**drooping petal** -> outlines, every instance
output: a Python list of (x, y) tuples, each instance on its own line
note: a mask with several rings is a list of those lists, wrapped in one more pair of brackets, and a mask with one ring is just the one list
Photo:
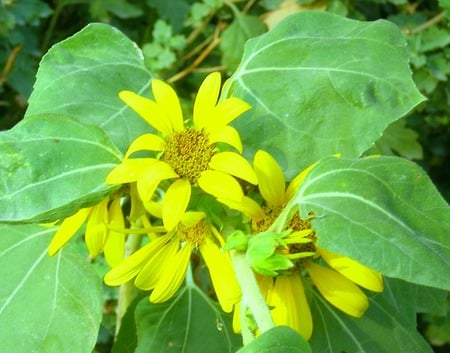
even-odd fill
[(133, 92), (127, 90), (119, 92), (119, 97), (131, 108), (140, 116), (150, 125), (157, 130), (167, 135), (171, 135), (173, 131), (171, 123), (168, 119), (165, 119), (165, 113), (160, 105), (153, 101), (147, 98), (140, 96)]
[(245, 112), (252, 108), (250, 105), (244, 101), (236, 97), (231, 97), (219, 102), (212, 112), (211, 111), (212, 117), (208, 121), (208, 123), (205, 127), (207, 131), (226, 125), (233, 121)]
[(89, 253), (92, 258), (96, 258), (103, 249), (107, 236), (108, 230), (106, 226), (108, 219), (108, 199), (105, 199), (100, 203), (93, 207), (92, 211), (88, 218), (85, 235), (85, 242)]
[(195, 100), (193, 110), (193, 120), (195, 129), (200, 130), (204, 129), (208, 124), (209, 120), (213, 119), (210, 113), (215, 106), (220, 92), (221, 80), (221, 75), (218, 71), (210, 74), (205, 78), (200, 87)]
[(206, 238), (202, 245), (199, 248), (199, 249), (208, 269), (212, 283), (216, 293), (220, 305), (225, 312), (231, 312), (235, 304), (238, 303), (241, 297), (241, 292), (228, 253), (221, 252), (217, 246), (210, 239)]
[(358, 286), (344, 276), (333, 270), (324, 267), (310, 261), (306, 263), (306, 267), (314, 284), (325, 299), (337, 308), (349, 315), (355, 317), (361, 317), (367, 309), (369, 305), (367, 297)]
[(242, 144), (240, 136), (238, 131), (234, 128), (230, 126), (223, 126), (223, 127), (210, 131), (208, 136), (211, 144), (217, 143), (222, 142), (220, 143), (225, 143), (233, 147), (240, 153), (242, 153)]
[(156, 303), (164, 302), (171, 298), (173, 295), (179, 288), (185, 277), (191, 253), (193, 249), (191, 244), (187, 242), (170, 261), (166, 262), (164, 271), (160, 276), (159, 280), (149, 298), (151, 302)]
[(315, 166), (317, 162), (311, 165), (298, 174), (290, 183), (286, 191), (286, 200), (290, 200), (294, 197), (303, 181), (309, 173)]
[(297, 331), (306, 341), (311, 337), (313, 326), (311, 312), (306, 297), (303, 285), (300, 278), (296, 273), (288, 276), (284, 275), (279, 276), (275, 279), (275, 283), (272, 290), (270, 290), (267, 300), (267, 304), (271, 307), (271, 314), (276, 325), (285, 325), (290, 327)]
[(381, 274), (363, 265), (356, 261), (349, 258), (329, 251), (318, 247), (317, 250), (323, 259), (327, 262), (329, 266), (360, 286), (375, 292), (382, 292), (384, 288), (383, 283), (383, 279)]
[(171, 230), (178, 224), (182, 217), (185, 212), (191, 197), (191, 186), (189, 181), (185, 179), (178, 179), (168, 188), (163, 200), (162, 211), (163, 224), (167, 231)]
[(232, 324), (233, 332), (236, 333), (241, 333), (241, 302), (235, 304), (233, 312)]
[(145, 214), (145, 208), (142, 201), (139, 196), (137, 189), (137, 184), (134, 182), (129, 185), (129, 189), (130, 201), (131, 209), (128, 217), (129, 221), (133, 224), (142, 216)]
[(125, 159), (118, 165), (113, 169), (109, 173), (106, 178), (106, 183), (111, 184), (119, 184), (132, 183), (137, 181), (141, 175), (147, 171), (151, 166), (157, 162), (157, 159), (147, 158), (134, 158), (132, 159)]
[(110, 206), (108, 210), (108, 217), (109, 223), (112, 229), (109, 230), (105, 244), (103, 249), (106, 261), (112, 267), (118, 265), (124, 259), (125, 247), (125, 234), (121, 232), (115, 231), (114, 228), (121, 229), (125, 228), (125, 224), (122, 209), (120, 202), (120, 198), (117, 198), (112, 201)]
[(207, 170), (202, 172), (198, 180), (198, 183), (201, 189), (207, 193), (217, 198), (236, 201), (236, 202), (240, 202), (243, 196), (243, 192), (241, 187), (235, 178), (225, 173), (215, 170)]
[(259, 189), (263, 198), (270, 207), (276, 207), (280, 206), (286, 202), (285, 195), (285, 190), (286, 186), (283, 172), (281, 168), (274, 158), (268, 153), (262, 150), (258, 150), (254, 157), (253, 164), (255, 172), (257, 176)]
[(164, 111), (172, 127), (175, 132), (179, 132), (184, 129), (184, 125), (182, 112), (180, 103), (178, 97), (176, 93), (171, 86), (161, 80), (153, 79), (151, 83), (152, 87), (152, 92), (155, 99), (157, 103)]
[(153, 216), (157, 218), (162, 219), (162, 204), (151, 200), (143, 203), (146, 210)]
[(150, 200), (159, 184), (161, 181), (178, 177), (176, 173), (169, 164), (162, 161), (158, 161), (152, 165), (143, 173), (137, 181), (137, 189), (140, 196), (143, 202)]
[(149, 259), (163, 247), (171, 238), (167, 236), (161, 236), (147, 244), (125, 259), (119, 264), (108, 272), (106, 274), (104, 278), (105, 285), (113, 286), (117, 286), (127, 282), (136, 276), (143, 267), (148, 259)]
[(265, 217), (265, 212), (257, 202), (247, 196), (243, 196), (239, 201), (233, 200), (232, 199), (218, 198), (217, 200), (232, 209), (237, 210), (241, 212), (252, 219), (253, 221), (257, 222), (261, 220)]
[(179, 239), (171, 237), (170, 241), (166, 245), (162, 247), (149, 258), (137, 276), (134, 283), (139, 289), (145, 290), (149, 290), (154, 288), (158, 281), (160, 277), (166, 270), (166, 263), (172, 261), (176, 254), (179, 248)]
[(252, 184), (256, 185), (258, 182), (256, 175), (253, 169), (246, 159), (242, 156), (234, 152), (227, 151), (214, 154), (209, 163), (209, 167), (215, 170), (219, 171), (235, 176)]
[(125, 155), (125, 159), (135, 152), (144, 150), (151, 151), (158, 151), (158, 152), (163, 150), (165, 146), (165, 140), (154, 134), (148, 133), (140, 136), (133, 140), (128, 149)]
[(59, 227), (54, 236), (49, 246), (48, 251), (48, 255), (52, 256), (62, 248), (76, 233), (81, 227), (86, 220), (92, 208), (88, 208), (83, 208), (81, 209), (73, 215), (66, 218)]

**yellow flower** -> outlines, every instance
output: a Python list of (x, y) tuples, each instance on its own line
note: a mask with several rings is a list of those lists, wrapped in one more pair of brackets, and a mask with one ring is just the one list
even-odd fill
[[(217, 102), (219, 96), (221, 83), (220, 72), (209, 74), (201, 85), (194, 103), (192, 122), (188, 124), (184, 121), (179, 100), (175, 91), (167, 83), (154, 79), (151, 83), (154, 100), (140, 96), (130, 91), (121, 91), (118, 96), (160, 134), (149, 133), (141, 135), (131, 143), (125, 155), (124, 161), (111, 171), (106, 180), (109, 184), (118, 184), (137, 182), (138, 192), (144, 204), (148, 204), (161, 181), (166, 180), (172, 181), (166, 191), (162, 204), (162, 217), (167, 230), (174, 228), (182, 217), (190, 199), (192, 185), (199, 185), (204, 191), (217, 197), (224, 195), (234, 200), (238, 200), (243, 196), (238, 183), (233, 176), (256, 185), (256, 177), (249, 163), (241, 156), (242, 146), (238, 132), (228, 124), (250, 108), (248, 104), (237, 98), (233, 97)], [(154, 158), (129, 158), (137, 151), (150, 151), (155, 153)], [(239, 153), (229, 151), (218, 151), (218, 143), (230, 145)]]
[(120, 264), (109, 271), (105, 276), (104, 280), (107, 285), (114, 286), (123, 284), (134, 278), (134, 284), (141, 290), (152, 290), (149, 300), (154, 303), (161, 303), (171, 298), (180, 287), (185, 277), (192, 252), (198, 248), (208, 269), (219, 303), (225, 312), (231, 312), (234, 305), (240, 300), (241, 294), (228, 253), (221, 252), (220, 247), (224, 245), (224, 240), (216, 228), (208, 223), (203, 212), (185, 212), (176, 227), (164, 235), (157, 237), (128, 257)]
[(79, 209), (79, 211), (63, 220), (55, 234), (49, 246), (48, 252), (51, 257), (58, 252), (77, 232), (86, 222), (85, 241), (89, 253), (92, 258), (97, 257), (103, 249), (105, 258), (110, 266), (114, 266), (123, 261), (125, 244), (125, 234), (113, 230), (109, 228), (124, 229), (124, 219), (120, 203), (120, 198), (118, 197), (111, 201), (107, 197), (99, 203), (91, 207)]
[[(306, 271), (317, 289), (328, 302), (347, 314), (354, 317), (361, 317), (367, 309), (369, 304), (367, 297), (358, 285), (375, 292), (381, 292), (383, 288), (383, 282), (381, 274), (349, 258), (331, 252), (316, 245), (316, 236), (309, 220), (302, 220), (297, 211), (286, 227), (294, 231), (284, 239), (288, 245), (288, 249), (280, 249), (280, 253), (284, 254), (295, 264), (293, 268), (275, 278), (267, 277), (259, 281), (260, 287), (268, 305), (272, 308), (271, 313), (276, 324), (289, 326), (297, 330), (305, 339), (309, 339), (312, 333), (312, 320), (303, 287), (301, 276)], [(242, 211), (252, 219), (252, 228), (255, 233), (263, 232), (269, 228), (289, 201), (295, 194), (301, 184), (314, 165), (310, 166), (294, 178), (287, 188), (285, 179), (281, 168), (275, 160), (266, 152), (260, 150), (255, 155), (253, 164), (258, 180), (259, 191), (264, 200), (265, 205), (261, 206), (246, 196), (241, 204), (228, 200), (221, 200), (231, 207)], [(321, 266), (316, 260), (322, 258), (328, 266)]]

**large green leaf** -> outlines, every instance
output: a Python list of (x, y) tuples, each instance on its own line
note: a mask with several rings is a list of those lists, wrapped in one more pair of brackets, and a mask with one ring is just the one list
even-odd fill
[(238, 353), (311, 353), (311, 349), (306, 341), (296, 332), (288, 327), (278, 326), (264, 333), (255, 340), (238, 351)]
[(125, 105), (118, 97), (118, 92), (125, 89), (136, 91), (144, 95), (149, 94), (150, 75), (143, 62), (143, 57), (141, 52), (134, 43), (121, 32), (107, 24), (90, 24), (73, 36), (54, 45), (42, 59), (33, 92), (30, 98), (26, 118), (32, 115), (54, 113), (68, 115), (80, 121), (101, 127), (121, 151), (125, 150), (133, 139), (149, 128), (147, 124), (129, 109), (125, 109)]
[(173, 298), (167, 302), (159, 304), (153, 304), (149, 302), (148, 298), (144, 298), (137, 306), (135, 315), (137, 328), (138, 344), (135, 353), (159, 352), (210, 353), (234, 353), (241, 344), (240, 336), (233, 333), (231, 327), (231, 315), (223, 313), (199, 288), (190, 285), (185, 287)]
[(427, 286), (450, 290), (450, 240), (449, 236), (450, 208), (440, 195), (424, 171), (414, 163), (397, 157), (371, 157), (357, 160), (330, 157), (320, 162), (306, 177), (292, 203), (299, 206), (302, 218), (306, 218), (311, 211), (314, 213), (313, 226), (317, 233), (319, 246), (353, 258), (379, 271), (388, 276)]
[(284, 166), (289, 178), (298, 170), (321, 158), (334, 153), (341, 153), (345, 156), (356, 157), (366, 150), (379, 138), (386, 127), (409, 111), (424, 99), (412, 81), (405, 41), (397, 27), (388, 21), (362, 22), (349, 19), (325, 12), (306, 11), (288, 17), (266, 34), (248, 41), (246, 46), (241, 64), (230, 80), (224, 94), (240, 97), (252, 105), (253, 109), (233, 122), (240, 132), (248, 155), (253, 155), (254, 151), (261, 148), (270, 151)]
[(411, 352), (424, 353), (432, 353), (432, 349), (416, 329), (416, 317), (411, 310), (414, 306), (407, 301), (411, 300), (414, 304), (414, 292), (408, 284), (404, 289), (401, 281), (385, 279), (385, 291), (370, 298), (370, 305), (368, 310), (362, 318), (352, 318), (334, 308), (315, 291), (312, 299), (313, 333), (310, 342), (313, 353), (340, 353), (344, 352), (373, 353)]
[(102, 300), (101, 281), (87, 261), (68, 245), (54, 257), (48, 257), (47, 248), (55, 229), (36, 225), (0, 225), (0, 347), (2, 352), (26, 353), (56, 353), (67, 352), (90, 353), (95, 345), (102, 315)]
[(32, 221), (39, 222), (50, 221), (66, 216), (84, 206), (97, 201), (113, 190), (111, 186), (105, 184), (104, 180), (107, 174), (121, 159), (121, 155), (102, 130), (95, 126), (85, 124), (60, 115), (48, 115), (31, 117), (22, 121), (11, 130), (0, 133), (0, 149), (2, 153), (0, 164), (0, 221), (15, 222)]

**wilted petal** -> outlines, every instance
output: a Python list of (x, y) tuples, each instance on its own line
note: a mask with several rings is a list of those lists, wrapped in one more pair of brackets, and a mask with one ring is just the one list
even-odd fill
[(225, 173), (215, 170), (207, 170), (202, 172), (198, 180), (198, 183), (201, 189), (207, 193), (217, 198), (231, 200), (238, 202), (240, 201), (244, 195), (241, 187), (235, 178)]
[(223, 172), (232, 175), (248, 182), (254, 185), (256, 185), (258, 182), (257, 178), (253, 169), (247, 160), (242, 156), (236, 153), (227, 151), (228, 152), (215, 153), (217, 154), (213, 155), (209, 163), (209, 167), (215, 170)]
[(133, 140), (128, 149), (125, 155), (125, 159), (135, 152), (144, 150), (151, 151), (162, 151), (165, 146), (165, 140), (154, 134), (148, 133), (140, 136)]
[(225, 312), (231, 312), (234, 305), (241, 299), (241, 292), (228, 253), (224, 253), (219, 250), (218, 246), (213, 243), (210, 239), (206, 238), (204, 242), (199, 249), (209, 271), (211, 280), (217, 296), (220, 305)]
[(171, 123), (168, 119), (164, 119), (166, 113), (159, 104), (147, 98), (141, 96), (131, 91), (119, 91), (119, 97), (140, 116), (149, 124), (154, 128), (159, 131), (167, 135), (171, 135), (173, 131)]
[(191, 254), (193, 249), (191, 243), (187, 242), (170, 261), (166, 261), (164, 268), (164, 272), (160, 275), (159, 279), (154, 289), (149, 298), (151, 302), (156, 303), (164, 302), (172, 297), (175, 292), (179, 289), (185, 277)]
[(179, 222), (185, 212), (191, 197), (191, 186), (189, 181), (184, 179), (178, 179), (168, 188), (163, 200), (162, 211), (162, 216), (165, 229), (168, 231), (172, 230)]
[(62, 248), (76, 233), (81, 227), (86, 220), (92, 208), (82, 208), (77, 212), (73, 215), (66, 218), (59, 227), (54, 236), (49, 246), (48, 251), (49, 255), (52, 256)]
[(367, 297), (357, 285), (342, 275), (335, 271), (311, 262), (307, 262), (306, 267), (314, 284), (325, 299), (337, 308), (349, 315), (355, 317), (361, 317), (367, 309), (369, 305)]
[(375, 292), (382, 292), (384, 288), (382, 276), (381, 274), (365, 266), (356, 261), (344, 256), (337, 254), (331, 252), (321, 248), (317, 248), (318, 252), (327, 263), (331, 267), (355, 283), (365, 288)]
[(215, 106), (220, 92), (221, 80), (221, 75), (219, 72), (215, 72), (208, 75), (202, 83), (197, 94), (194, 104), (193, 111), (193, 118), (194, 126), (197, 130), (201, 130), (208, 126), (208, 122), (212, 119), (211, 112)]
[(107, 236), (108, 230), (106, 226), (108, 219), (108, 212), (107, 208), (108, 202), (107, 198), (100, 203), (93, 207), (91, 214), (89, 216), (86, 227), (85, 238), (85, 242), (90, 255), (93, 258), (97, 257), (103, 249)]
[(184, 129), (184, 125), (182, 112), (180, 104), (178, 97), (176, 93), (171, 86), (161, 80), (153, 79), (151, 84), (152, 86), (152, 92), (155, 99), (157, 103), (165, 113), (165, 115), (168, 119), (172, 127), (175, 132), (179, 132)]
[(276, 207), (280, 206), (286, 202), (285, 197), (285, 192), (286, 184), (283, 172), (281, 168), (274, 158), (268, 153), (262, 150), (258, 150), (254, 157), (253, 164), (258, 181), (258, 186), (262, 196), (266, 202), (271, 207)]

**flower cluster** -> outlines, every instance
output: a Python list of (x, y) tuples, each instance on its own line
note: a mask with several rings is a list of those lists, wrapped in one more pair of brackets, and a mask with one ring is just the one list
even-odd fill
[[(313, 214), (303, 220), (297, 210), (287, 221), (282, 234), (271, 233), (271, 227), (292, 199), (313, 165), (302, 172), (287, 185), (282, 169), (271, 155), (261, 150), (255, 154), (252, 166), (242, 155), (242, 145), (239, 133), (228, 124), (251, 108), (247, 103), (233, 96), (219, 101), (221, 79), (219, 72), (207, 76), (200, 87), (193, 106), (192, 119), (184, 119), (178, 95), (167, 83), (154, 79), (151, 83), (153, 99), (146, 98), (129, 91), (121, 91), (118, 96), (154, 129), (154, 133), (145, 133), (134, 140), (126, 151), (123, 161), (110, 172), (106, 179), (107, 183), (120, 186), (119, 191), (92, 207), (83, 209), (63, 221), (49, 247), (49, 253), (53, 255), (86, 223), (85, 239), (90, 255), (95, 258), (103, 249), (106, 259), (112, 268), (104, 277), (105, 284), (116, 286), (132, 281), (137, 288), (150, 292), (149, 301), (159, 303), (169, 300), (181, 286), (194, 256), (207, 266), (216, 298), (225, 312), (234, 312), (236, 318), (245, 308), (241, 303), (241, 292), (228, 249), (235, 251), (246, 251), (249, 264), (255, 272), (257, 282), (275, 323), (292, 327), (306, 339), (311, 337), (313, 324), (308, 302), (307, 288), (315, 287), (327, 301), (350, 316), (361, 317), (369, 306), (367, 297), (360, 287), (377, 292), (383, 291), (383, 282), (380, 274), (353, 260), (326, 250), (316, 245), (318, 236), (312, 226)], [(147, 234), (143, 245), (124, 259), (126, 234)], [(246, 230), (245, 242), (239, 246), (227, 246), (231, 237), (226, 236), (236, 229)], [(239, 332), (243, 323), (234, 319), (234, 330)], [(224, 217), (219, 217), (211, 209), (219, 207)], [(124, 217), (124, 209), (130, 210)], [(206, 206), (201, 204), (206, 199)]]

